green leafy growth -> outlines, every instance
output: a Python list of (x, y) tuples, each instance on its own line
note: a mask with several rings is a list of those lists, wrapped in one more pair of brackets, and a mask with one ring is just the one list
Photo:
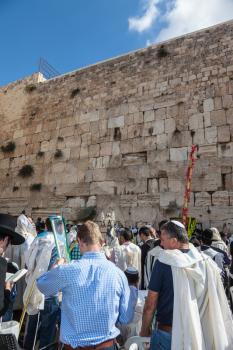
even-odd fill
[(1, 148), (2, 152), (5, 153), (9, 153), (14, 151), (16, 147), (15, 143), (12, 141), (8, 142), (6, 145), (2, 145)]
[(21, 177), (26, 178), (32, 176), (34, 172), (34, 168), (30, 165), (29, 164), (25, 165), (19, 170), (18, 175)]
[(41, 191), (42, 187), (42, 184), (40, 183), (35, 183), (30, 186), (30, 191), (39, 191), (37, 192)]
[(25, 86), (25, 91), (26, 93), (30, 93), (36, 90), (36, 85), (32, 84), (29, 84)]

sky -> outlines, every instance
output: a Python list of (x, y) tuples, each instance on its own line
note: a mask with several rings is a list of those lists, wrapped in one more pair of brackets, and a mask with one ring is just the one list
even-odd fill
[(219, 23), (233, 18), (233, 0), (0, 0), (0, 87), (38, 71), (38, 64), (40, 57), (44, 58), (61, 74), (107, 59), (156, 43)]

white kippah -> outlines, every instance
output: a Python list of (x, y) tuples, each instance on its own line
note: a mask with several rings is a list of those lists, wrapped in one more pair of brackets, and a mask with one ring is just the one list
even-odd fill
[(170, 221), (179, 227), (184, 228), (185, 230), (185, 226), (180, 222), (175, 220), (172, 220)]
[(126, 273), (131, 274), (133, 275), (138, 274), (138, 270), (134, 267), (127, 267), (127, 269), (125, 271)]

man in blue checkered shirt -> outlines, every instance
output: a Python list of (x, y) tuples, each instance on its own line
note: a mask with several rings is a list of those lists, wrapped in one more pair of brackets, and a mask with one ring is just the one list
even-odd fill
[(60, 339), (64, 343), (67, 350), (78, 349), (112, 350), (116, 349), (116, 343), (115, 339), (120, 333), (116, 326), (117, 322), (124, 324), (128, 323), (133, 319), (134, 311), (134, 305), (129, 303), (130, 295), (130, 291), (126, 277), (122, 271), (111, 262), (107, 260), (104, 254), (100, 252), (100, 244), (102, 237), (98, 225), (89, 221), (80, 226), (77, 235), (79, 245), (82, 256), (82, 259), (66, 265), (62, 265), (62, 261), (58, 262), (58, 266), (40, 277), (37, 281), (37, 286), (41, 292), (47, 295), (53, 295), (62, 290), (61, 325), (61, 330)]

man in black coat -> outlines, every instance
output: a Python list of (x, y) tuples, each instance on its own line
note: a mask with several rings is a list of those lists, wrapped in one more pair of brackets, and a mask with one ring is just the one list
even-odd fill
[(144, 226), (139, 229), (139, 236), (143, 244), (141, 247), (141, 289), (145, 289), (144, 278), (145, 263), (148, 252), (152, 249), (157, 245), (159, 245), (159, 239), (155, 239), (152, 237), (150, 227), (146, 226)]
[(0, 317), (4, 315), (7, 310), (10, 300), (11, 285), (5, 282), (7, 269), (7, 261), (4, 257), (4, 253), (6, 250), (9, 244), (18, 245), (24, 243), (25, 240), (23, 236), (15, 232), (15, 230), (17, 223), (16, 218), (10, 215), (6, 214), (0, 214)]

